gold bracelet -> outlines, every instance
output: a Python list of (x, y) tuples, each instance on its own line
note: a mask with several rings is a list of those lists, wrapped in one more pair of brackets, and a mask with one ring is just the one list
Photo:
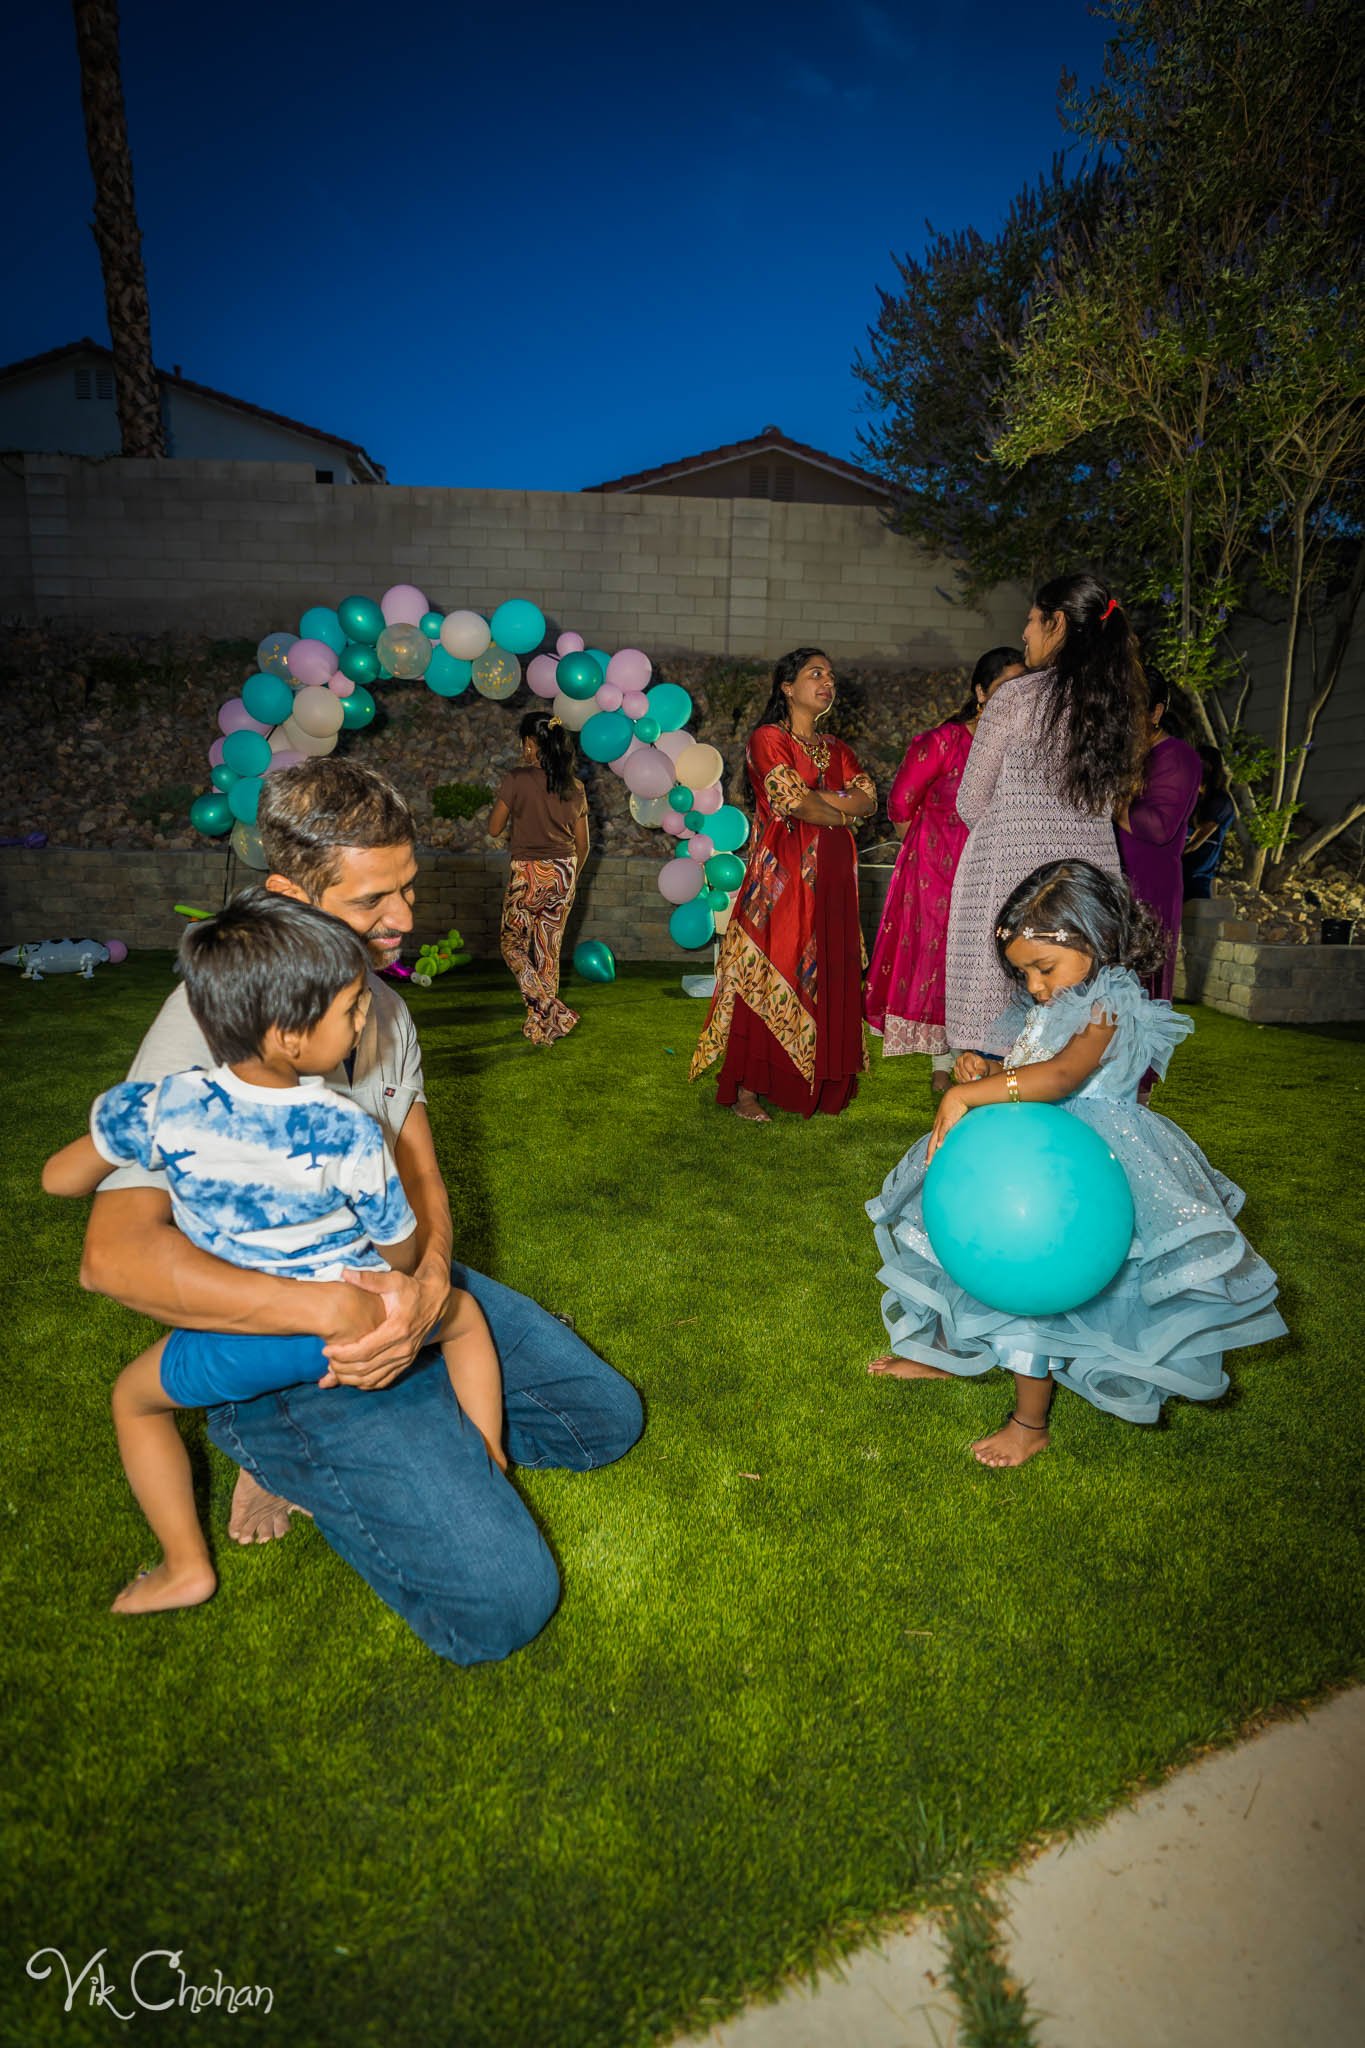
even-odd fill
[(1020, 1100), (1017, 1073), (1013, 1068), (1005, 1067), (1004, 1072), (1008, 1101), (1016, 1105)]

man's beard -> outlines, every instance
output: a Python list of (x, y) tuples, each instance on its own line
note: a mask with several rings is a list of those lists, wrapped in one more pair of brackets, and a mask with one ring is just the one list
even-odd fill
[(380, 925), (365, 935), (365, 942), (370, 952), (372, 962), (377, 969), (392, 964), (399, 956), (405, 936)]

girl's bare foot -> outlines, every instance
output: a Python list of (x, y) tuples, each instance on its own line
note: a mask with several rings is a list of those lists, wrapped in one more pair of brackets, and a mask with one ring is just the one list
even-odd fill
[(1037, 1427), (1021, 1424), (1012, 1414), (1004, 1426), (992, 1435), (976, 1441), (972, 1447), (974, 1456), (980, 1464), (992, 1468), (1011, 1468), (1021, 1465), (1048, 1446), (1050, 1439), (1046, 1426)]
[(762, 1106), (757, 1093), (740, 1087), (736, 1101), (732, 1108), (734, 1114), (743, 1120), (758, 1123), (771, 1121), (769, 1114)]
[(280, 1496), (269, 1493), (244, 1469), (238, 1476), (231, 1505), (228, 1529), (231, 1540), (244, 1545), (267, 1542), (288, 1534), (292, 1513), (308, 1513)]
[(870, 1362), (867, 1368), (868, 1374), (908, 1379), (949, 1379), (955, 1376), (945, 1369), (892, 1354), (886, 1354)]
[(141, 1573), (115, 1597), (110, 1611), (126, 1614), (166, 1611), (200, 1604), (209, 1599), (216, 1589), (217, 1581), (212, 1566), (206, 1562), (173, 1573), (164, 1562)]

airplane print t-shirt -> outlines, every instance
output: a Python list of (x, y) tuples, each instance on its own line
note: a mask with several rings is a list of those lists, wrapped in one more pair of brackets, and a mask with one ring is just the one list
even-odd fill
[(348, 1268), (385, 1268), (375, 1245), (395, 1245), (415, 1231), (416, 1223), (380, 1125), (318, 1077), (301, 1077), (295, 1087), (270, 1088), (244, 1082), (225, 1066), (172, 1073), (159, 1081), (126, 1081), (101, 1094), (91, 1111), (90, 1136), (103, 1159), (165, 1174), (176, 1225), (194, 1244), (227, 1263), (295, 1279), (335, 1280)]

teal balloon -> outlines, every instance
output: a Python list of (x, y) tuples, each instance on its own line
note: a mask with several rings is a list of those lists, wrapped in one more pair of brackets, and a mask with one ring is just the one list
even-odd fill
[(705, 821), (704, 828), (718, 853), (734, 853), (748, 841), (751, 823), (745, 813), (732, 805), (724, 804)]
[(211, 779), (215, 791), (226, 793), (239, 778), (238, 773), (223, 763), (212, 768)]
[(207, 836), (221, 836), (232, 828), (233, 816), (227, 795), (216, 791), (202, 794), (195, 799), (190, 808), (189, 816), (192, 827)]
[(633, 734), (645, 745), (652, 744), (659, 738), (661, 729), (657, 719), (647, 715), (633, 720)]
[(419, 623), (420, 629), (427, 639), (438, 641), (444, 615), (435, 611), (429, 611), (423, 615)]
[(692, 699), (686, 690), (676, 684), (660, 683), (647, 691), (649, 714), (657, 720), (661, 731), (680, 731), (687, 723), (693, 711)]
[(718, 913), (724, 910), (729, 902), (729, 894), (725, 889), (717, 887), (709, 887), (702, 892), (704, 899), (709, 905), (713, 913)]
[(328, 607), (316, 606), (306, 611), (300, 621), (299, 638), (312, 638), (323, 642), (339, 655), (344, 651), (347, 635), (337, 613)]
[(688, 830), (695, 833), (705, 831), (706, 819), (704, 814), (694, 808), (684, 813), (684, 822)]
[(246, 730), (238, 730), (226, 736), (222, 750), (224, 763), (241, 777), (248, 778), (260, 776), (271, 763), (271, 751), (265, 736)]
[(343, 712), (343, 732), (363, 729), (373, 720), (376, 710), (376, 700), (364, 686), (358, 684), (350, 695), (341, 700)]
[(382, 681), (394, 680), (394, 672), (380, 661), (377, 680)]
[(679, 783), (670, 788), (668, 800), (671, 807), (681, 815), (685, 816), (694, 808), (694, 793), (688, 786)]
[(740, 887), (744, 879), (745, 865), (734, 853), (716, 853), (705, 862), (705, 872), (708, 884), (723, 891), (732, 892)]
[(365, 597), (352, 596), (345, 599), (337, 608), (338, 621), (349, 639), (372, 647), (385, 627), (384, 616), (378, 603)]
[(252, 718), (263, 724), (273, 726), (283, 722), (291, 715), (294, 693), (289, 684), (277, 676), (262, 673), (249, 677), (242, 690), (242, 701)]
[(714, 936), (715, 928), (713, 912), (706, 898), (707, 891), (674, 909), (669, 920), (669, 932), (675, 943), (684, 949), (693, 950), (706, 945)]
[(451, 655), (439, 642), (433, 645), (430, 659), (424, 679), (428, 687), (437, 695), (450, 698), (460, 695), (468, 688), (473, 674), (473, 663)]
[(250, 825), (255, 823), (262, 785), (260, 776), (252, 776), (239, 779), (228, 793), (227, 800), (233, 818)]
[(581, 941), (575, 948), (572, 958), (575, 972), (586, 980), (608, 984), (614, 980), (616, 971), (614, 956), (609, 946), (600, 941)]
[(585, 701), (595, 695), (603, 682), (604, 670), (593, 657), (585, 652), (575, 652), (561, 657), (556, 668), (556, 682), (564, 695), (575, 701)]
[(617, 760), (630, 746), (632, 735), (632, 722), (622, 712), (596, 712), (580, 730), (579, 739), (586, 756), (596, 762), (605, 763)]
[(597, 663), (603, 679), (605, 680), (610, 657), (607, 651), (596, 648), (589, 648), (584, 651)]
[(1052, 1104), (1020, 1103), (974, 1109), (950, 1131), (931, 1164), (923, 1186), (923, 1221), (935, 1255), (949, 1277), (970, 1296), (994, 1310), (1017, 1316), (1062, 1314), (1089, 1302), (1113, 1280), (1128, 1255), (1134, 1228), (1134, 1204), (1124, 1169), (1101, 1136), (1081, 1119)]
[(546, 622), (544, 614), (535, 604), (523, 599), (511, 599), (499, 605), (489, 621), (493, 643), (515, 654), (526, 655), (539, 648), (546, 635)]
[(379, 680), (380, 662), (374, 648), (368, 645), (348, 644), (340, 655), (340, 671), (353, 683), (367, 685)]

